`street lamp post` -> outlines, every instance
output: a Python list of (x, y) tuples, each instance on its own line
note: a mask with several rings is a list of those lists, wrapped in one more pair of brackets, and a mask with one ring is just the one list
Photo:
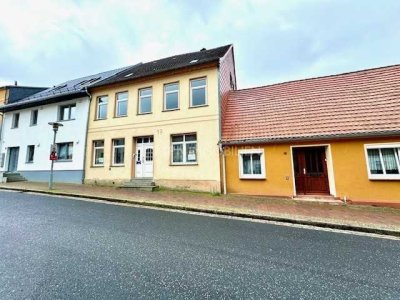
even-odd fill
[(51, 164), (50, 178), (49, 183), (49, 190), (52, 190), (53, 188), (53, 174), (54, 162), (57, 158), (56, 148), (56, 138), (57, 132), (59, 127), (63, 126), (63, 124), (56, 122), (50, 122), (47, 124), (51, 125), (54, 133), (53, 138), (53, 143), (51, 147), (51, 152), (50, 156)]

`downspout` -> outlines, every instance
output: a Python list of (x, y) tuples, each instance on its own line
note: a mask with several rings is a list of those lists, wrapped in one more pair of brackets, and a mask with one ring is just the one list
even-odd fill
[(223, 194), (225, 195), (227, 194), (226, 175), (225, 158), (225, 154), (224, 149), (221, 142), (219, 142), (219, 149), (222, 156), (222, 168), (223, 190)]
[(92, 95), (88, 92), (87, 85), (85, 88), (85, 91), (89, 99), (89, 102), (87, 116), (87, 120), (85, 134), (85, 142), (84, 149), (83, 166), (82, 180), (82, 184), (84, 184), (84, 182), (86, 174), (86, 169), (87, 151), (88, 133), (89, 124), (90, 112), (91, 103), (92, 99)]

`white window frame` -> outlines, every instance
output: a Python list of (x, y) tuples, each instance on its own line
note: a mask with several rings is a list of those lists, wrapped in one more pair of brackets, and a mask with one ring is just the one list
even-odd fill
[[(27, 145), (26, 158), (26, 163), (30, 163), (28, 164), (34, 163), (35, 147), (36, 149), (35, 145)], [(32, 146), (33, 150), (33, 157), (32, 161), (29, 160), (29, 156), (30, 152), (29, 150)]]
[[(128, 100), (129, 94), (128, 96), (128, 91), (122, 91), (124, 92), (120, 92), (116, 93), (116, 99), (115, 116), (118, 117), (126, 117), (128, 113)], [(121, 102), (126, 102), (126, 113), (124, 114), (119, 114), (119, 106)], [(126, 98), (122, 99), (118, 99), (118, 96), (123, 94), (126, 94)]]
[[(56, 143), (57, 147), (57, 157), (58, 155), (57, 161), (64, 162), (72, 162), (73, 160), (73, 156), (74, 142), (58, 142), (60, 143)], [(69, 145), (70, 144), (72, 145), (71, 149), (72, 149), (71, 153), (68, 152), (67, 154), (71, 154), (71, 158), (61, 159), (59, 157), (59, 152), (60, 154), (59, 148), (60, 150), (60, 145), (65, 145), (65, 144)], [(69, 148), (70, 147), (66, 148), (69, 149)]]
[[(151, 114), (153, 109), (153, 91), (152, 87), (148, 87), (144, 88), (140, 88), (138, 91), (139, 100), (138, 107), (138, 114), (141, 115), (147, 114)], [(148, 98), (146, 97), (150, 97), (150, 108), (151, 108), (149, 112), (142, 112), (141, 106), (142, 102), (142, 98)], [(148, 95), (143, 95), (142, 97), (141, 92), (146, 90), (150, 90), (151, 92), (150, 96)]]
[[(198, 77), (200, 78), (196, 78), (190, 79), (189, 83), (190, 91), (190, 107), (194, 108), (197, 107), (207, 106), (208, 105), (207, 84), (208, 86), (207, 77)], [(192, 91), (196, 89), (200, 89), (203, 88), (205, 89), (205, 103), (200, 105), (193, 105), (192, 96)], [(205, 81), (205, 85), (196, 87), (192, 87), (192, 82), (198, 80), (202, 80), (204, 79)]]
[[(76, 116), (75, 118), (71, 118), (71, 108), (74, 107), (75, 107), (75, 115), (77, 111), (76, 103), (69, 103), (71, 104), (60, 105), (59, 108), (59, 112), (58, 121), (62, 122), (67, 121), (71, 121), (76, 119)], [(68, 119), (61, 119), (62, 113), (63, 108), (65, 108), (68, 107)]]
[[(105, 95), (97, 97), (96, 108), (96, 120), (103, 120), (107, 119), (108, 111), (108, 104), (109, 102), (108, 95)], [(106, 116), (104, 118), (100, 118), (99, 114), (100, 112), (100, 106), (106, 106)], [(100, 100), (105, 98), (107, 100), (106, 103), (100, 103)]]
[[(241, 179), (266, 179), (265, 162), (265, 160), (264, 149), (243, 149), (238, 151), (239, 173), (240, 180)], [(243, 154), (260, 154), (261, 174), (244, 174), (243, 169)]]
[[(12, 121), (11, 128), (14, 129), (19, 127), (20, 119), (20, 114), (18, 111), (17, 113), (13, 113), (12, 117)], [(17, 124), (15, 124), (16, 122), (17, 114), (18, 116), (18, 120)]]
[(382, 144), (365, 144), (364, 146), (366, 163), (368, 172), (368, 178), (371, 180), (400, 180), (400, 174), (386, 174), (386, 170), (385, 165), (383, 161), (381, 151), (379, 151), (380, 155), (380, 158), (384, 174), (371, 174), (368, 155), (368, 149), (375, 149), (394, 148), (398, 148), (398, 156), (396, 157), (396, 161), (399, 169), (400, 171), (400, 143), (386, 143)]
[[(92, 162), (93, 166), (104, 166), (104, 161), (105, 149), (104, 144), (105, 146), (104, 140), (93, 140), (93, 160)], [(96, 150), (100, 150), (98, 149), (103, 149), (103, 163), (97, 163), (96, 165)], [(96, 146), (96, 142), (103, 142), (103, 146)]]
[[(179, 110), (180, 104), (180, 99), (179, 86), (179, 82), (172, 82), (170, 83), (164, 84), (164, 111), (168, 111)], [(167, 106), (167, 94), (177, 93), (178, 101), (177, 106), (176, 108), (168, 109)], [(177, 89), (172, 91), (166, 91), (166, 87), (171, 85), (177, 85)]]
[[(198, 163), (198, 146), (197, 133), (186, 133), (184, 134), (172, 134), (171, 137), (171, 155), (170, 162), (171, 160), (171, 165), (197, 165)], [(186, 145), (188, 144), (196, 144), (196, 161), (191, 162), (193, 161), (188, 162), (187, 160), (186, 153)], [(181, 162), (174, 162), (173, 159), (173, 145), (183, 144), (182, 150), (183, 156), (183, 161)], [(186, 141), (185, 136), (195, 135), (197, 140), (193, 141)], [(179, 137), (177, 136), (181, 136), (183, 137), (183, 141), (179, 142), (174, 142), (172, 141), (173, 137)]]
[[(125, 138), (114, 138), (116, 139), (112, 139), (112, 166), (124, 166), (125, 164), (125, 157), (126, 159), (125, 150)], [(124, 148), (124, 159), (123, 163), (115, 163), (115, 149), (117, 148)], [(118, 140), (123, 140), (124, 142), (124, 144), (122, 145), (115, 145), (115, 141)]]
[[(35, 110), (31, 110), (31, 113), (30, 126), (37, 126), (38, 122), (38, 116), (39, 110), (37, 109), (33, 109)], [(36, 123), (33, 123), (34, 118), (34, 114), (36, 111)]]

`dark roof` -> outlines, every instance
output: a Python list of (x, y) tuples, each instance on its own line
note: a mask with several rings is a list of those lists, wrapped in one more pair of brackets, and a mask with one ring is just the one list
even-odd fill
[(226, 54), (232, 45), (226, 45), (220, 47), (207, 50), (203, 49), (199, 51), (177, 55), (133, 66), (107, 79), (92, 85), (91, 87), (103, 86), (105, 85), (123, 82), (158, 74), (165, 72), (172, 71), (188, 67), (197, 66), (207, 63), (216, 62)]
[(21, 101), (21, 99), (25, 98), (42, 91), (47, 89), (47, 87), (35, 87), (15, 86), (7, 86), (8, 93), (7, 98), (6, 100), (8, 104), (15, 103), (19, 101)]
[(342, 138), (400, 135), (400, 65), (390, 66), (341, 74), (282, 83), (230, 92), (223, 126), (222, 142), (226, 144), (247, 143), (269, 143), (292, 140), (314, 140)]
[(126, 69), (132, 67), (130, 66), (83, 77), (67, 81), (63, 83), (57, 85), (51, 88), (46, 89), (38, 93), (31, 95), (13, 103), (9, 103), (0, 107), (0, 111), (4, 112), (9, 111), (31, 107), (57, 102), (63, 101), (74, 98), (86, 96), (86, 88), (91, 86), (93, 84), (101, 81)]

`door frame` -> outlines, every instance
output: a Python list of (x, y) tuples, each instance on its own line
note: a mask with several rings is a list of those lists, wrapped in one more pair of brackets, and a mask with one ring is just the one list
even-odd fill
[(337, 196), (334, 175), (333, 162), (331, 150), (331, 145), (329, 144), (308, 144), (306, 145), (291, 145), (290, 148), (291, 165), (293, 184), (293, 195), (297, 197), (296, 185), (294, 169), (293, 153), (293, 149), (296, 148), (301, 148), (320, 147), (324, 147), (325, 149), (326, 164), (327, 168), (328, 177), (329, 191), (330, 195), (334, 196), (335, 197)]
[[(132, 162), (131, 169), (131, 179), (142, 178), (154, 178), (154, 135), (139, 135), (141, 136), (136, 136), (132, 137), (132, 143), (133, 143), (132, 147), (131, 164)], [(137, 143), (137, 139), (140, 138), (147, 138), (145, 137), (151, 138), (149, 137), (153, 138), (152, 146), (153, 152), (153, 168), (152, 172), (153, 176), (151, 177), (136, 177), (136, 161)]]
[[(14, 146), (10, 147), (7, 147), (7, 152), (6, 165), (5, 172), (9, 173), (16, 172), (18, 171), (18, 167), (20, 151), (20, 147), (18, 146)], [(17, 149), (18, 151), (18, 153), (16, 159), (16, 170), (11, 172), (10, 170), (9, 172), (10, 156), (11, 149)]]

